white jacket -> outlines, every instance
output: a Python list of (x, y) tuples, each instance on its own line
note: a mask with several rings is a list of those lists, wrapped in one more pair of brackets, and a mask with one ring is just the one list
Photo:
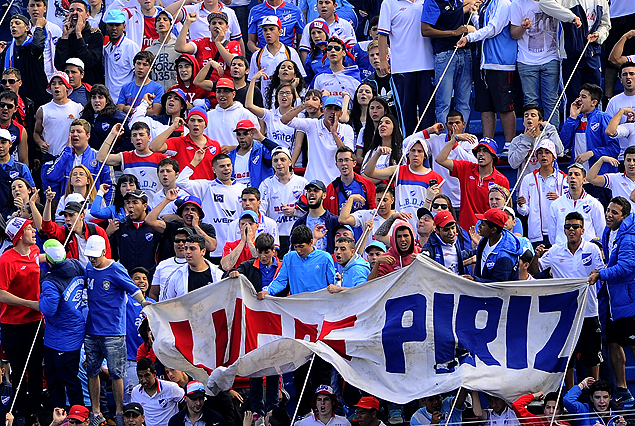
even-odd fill
[(544, 235), (549, 235), (549, 226), (551, 219), (551, 205), (554, 201), (547, 199), (546, 193), (550, 191), (556, 192), (560, 197), (564, 196), (568, 191), (568, 186), (565, 173), (560, 170), (554, 172), (553, 178), (548, 177), (547, 188), (543, 189), (544, 181), (539, 174), (539, 169), (535, 169), (532, 173), (527, 174), (522, 180), (518, 193), (519, 196), (524, 196), (527, 202), (521, 206), (519, 204), (517, 208), (518, 213), (524, 216), (528, 216), (528, 237), (531, 242), (542, 241)]
[(238, 144), (234, 131), (238, 122), (245, 119), (250, 120), (258, 128), (260, 128), (258, 118), (248, 110), (238, 101), (234, 101), (231, 107), (224, 109), (218, 105), (207, 113), (208, 119), (208, 124), (204, 132), (205, 135), (218, 142), (223, 146), (237, 146)]
[[(189, 264), (184, 264), (172, 272), (172, 273), (168, 279), (163, 300), (169, 300), (184, 295), (188, 293)], [(207, 260), (204, 261), (210, 266), (212, 284), (221, 280), (223, 273), (218, 267)]]
[(568, 213), (575, 211), (581, 214), (584, 220), (584, 230), (583, 239), (589, 241), (596, 237), (602, 237), (606, 225), (605, 220), (604, 209), (601, 203), (597, 199), (583, 191), (581, 198), (577, 200), (573, 200), (568, 192), (563, 196), (554, 201), (551, 205), (551, 221), (549, 227), (549, 239), (552, 245), (557, 244), (566, 245), (567, 241), (564, 229), (565, 218)]

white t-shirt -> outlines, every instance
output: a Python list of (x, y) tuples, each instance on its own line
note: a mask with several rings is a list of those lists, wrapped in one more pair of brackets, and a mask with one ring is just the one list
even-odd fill
[[(575, 155), (579, 155), (588, 151), (587, 147), (586, 132), (576, 132), (574, 137), (574, 141)], [(586, 172), (588, 172), (590, 167), (588, 160), (582, 164)], [(586, 122), (587, 120), (584, 116), (581, 122)]]
[(415, 0), (411, 2), (407, 0), (384, 0), (381, 5), (378, 27), (378, 32), (389, 37), (390, 45), (400, 47), (391, 50), (390, 61), (392, 74), (421, 71), (422, 70), (434, 70), (434, 57), (430, 39), (421, 35), (421, 19), (424, 0)]
[[(205, 8), (203, 2), (194, 4), (187, 5), (182, 8), (187, 12), (185, 13), (196, 12), (198, 15), (198, 19), (192, 23), (189, 29), (189, 35), (188, 40), (194, 40), (200, 38), (210, 38), (211, 34), (207, 18), (211, 12), (207, 11)], [(220, 0), (218, 3), (220, 9), (219, 10), (227, 14), (228, 20), (228, 30), (225, 35), (225, 40), (237, 40), (241, 38), (241, 31), (239, 23), (235, 13), (231, 8), (227, 8)], [(179, 24), (178, 26), (180, 31), (181, 24)]]
[(185, 259), (177, 258), (175, 255), (174, 257), (161, 261), (157, 266), (154, 273), (153, 278), (153, 285), (159, 285), (160, 289), (159, 296), (159, 301), (168, 300), (166, 289), (167, 291), (167, 286), (168, 280), (172, 273), (182, 266), (187, 263)]
[(481, 259), (481, 263), (480, 267), (482, 272), (485, 268), (485, 264), (486, 266), (487, 259), (491, 252), (493, 252), (495, 248), (500, 242), (502, 239), (492, 246), (491, 247), (488, 241), (484, 246)]
[(146, 426), (160, 426), (167, 425), (170, 418), (178, 413), (178, 404), (184, 396), (184, 391), (177, 383), (156, 379), (157, 383), (157, 392), (151, 396), (148, 395), (140, 384), (135, 386), (131, 394), (131, 402), (139, 403), (143, 408)]
[(635, 190), (635, 182), (626, 176), (625, 173), (608, 173), (603, 175), (605, 179), (605, 183), (604, 187), (612, 190), (612, 197), (621, 196), (627, 199), (631, 204), (631, 208), (635, 210), (635, 204), (630, 198), (631, 193)]
[[(606, 109), (606, 113), (613, 117), (619, 112), (621, 108), (635, 108), (635, 96), (628, 96), (624, 93), (621, 93), (612, 97), (609, 102)], [(617, 136), (620, 146), (620, 153), (617, 160), (624, 160), (624, 150), (635, 143), (635, 137), (624, 136), (623, 133)], [(620, 124), (625, 124), (627, 116), (623, 115), (620, 120)], [(618, 128), (618, 134), (620, 131), (619, 126)]]
[(373, 218), (374, 220), (372, 233), (369, 236), (366, 241), (366, 247), (375, 241), (374, 235), (380, 227), (385, 221), (378, 213), (373, 217), (376, 211), (375, 209), (371, 210), (358, 210), (350, 214), (355, 219), (355, 223), (354, 227), (364, 229), (367, 220)]
[(237, 152), (233, 168), (235, 178), (238, 182), (243, 184), (247, 187), (251, 186), (251, 183), (249, 173), (249, 167), (250, 155), (252, 150), (251, 149), (245, 154), (240, 156)]
[(518, 62), (529, 65), (541, 65), (553, 60), (558, 60), (558, 33), (559, 21), (555, 18), (545, 13), (541, 10), (537, 1), (531, 0), (516, 0), (511, 3), (511, 25), (521, 26), (523, 20), (527, 17), (531, 19), (532, 27), (525, 31), (524, 35), (518, 41)]
[[(384, 154), (379, 157), (377, 161), (375, 169), (377, 170), (384, 169), (390, 166), (390, 154)], [(377, 150), (376, 147), (373, 151), (368, 151), (363, 160), (361, 168), (361, 173), (365, 173), (366, 166), (368, 163), (370, 158), (374, 155)]]
[(443, 254), (444, 261), (444, 265), (455, 273), (457, 274), (459, 273), (458, 262), (459, 261), (457, 252), (455, 244), (450, 245), (445, 243), (439, 238)]
[(279, 108), (271, 110), (269, 109), (264, 109), (264, 114), (262, 118), (266, 125), (267, 137), (280, 146), (286, 147), (291, 150), (294, 142), (295, 130), (287, 125), (283, 124), (280, 120), (281, 114)]
[(259, 188), (261, 195), (261, 213), (274, 220), (278, 227), (279, 235), (284, 236), (290, 236), (291, 230), (295, 221), (302, 216), (301, 212), (296, 209), (293, 216), (285, 216), (281, 205), (295, 205), (303, 193), (305, 187), (308, 183), (304, 177), (298, 175), (292, 174), (290, 181), (285, 184), (280, 183), (279, 179), (275, 175), (266, 179), (261, 183)]

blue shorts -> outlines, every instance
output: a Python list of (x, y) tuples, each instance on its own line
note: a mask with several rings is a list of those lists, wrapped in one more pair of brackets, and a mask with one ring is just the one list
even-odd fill
[(106, 359), (109, 372), (112, 380), (120, 379), (126, 376), (126, 367), (127, 353), (125, 336), (104, 336), (86, 335), (84, 345), (86, 356), (86, 371), (89, 378), (97, 377), (101, 369), (102, 363), (104, 358)]

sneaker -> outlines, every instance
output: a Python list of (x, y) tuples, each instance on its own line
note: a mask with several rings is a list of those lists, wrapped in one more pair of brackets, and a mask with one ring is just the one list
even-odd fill
[(505, 142), (503, 150), (501, 154), (501, 157), (508, 157), (509, 149), (511, 145), (511, 143), (509, 142)]
[(618, 409), (622, 408), (626, 405), (632, 404), (635, 400), (632, 395), (628, 389), (624, 390), (619, 390), (612, 396), (612, 401)]
[(90, 420), (89, 426), (99, 426), (104, 425), (106, 424), (106, 420), (104, 416), (100, 413), (101, 414), (95, 415), (93, 414)]
[(401, 409), (393, 409), (389, 411), (388, 421), (389, 424), (394, 425), (403, 424), (404, 422)]
[(115, 422), (116, 426), (124, 426), (124, 417), (123, 413), (117, 413), (115, 416)]

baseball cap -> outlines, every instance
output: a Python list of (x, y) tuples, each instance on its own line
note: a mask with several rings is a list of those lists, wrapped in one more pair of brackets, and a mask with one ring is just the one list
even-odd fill
[(269, 15), (271, 16), (268, 16), (264, 17), (258, 27), (262, 27), (267, 25), (271, 25), (276, 26), (281, 29), (282, 29), (282, 24), (280, 20), (277, 16)]
[[(79, 405), (73, 405), (70, 409), (67, 417), (70, 419), (80, 420), (78, 421), (85, 422), (89, 417), (89, 410), (85, 406)], [(50, 239), (46, 242), (51, 241)]]
[[(73, 65), (83, 70), (85, 69), (85, 65), (83, 61), (78, 58), (74, 57), (72, 58), (68, 58), (65, 63), (65, 65)], [(116, 12), (120, 12), (122, 11), (116, 10), (112, 10)]]
[(309, 33), (310, 35), (312, 29), (316, 28), (322, 30), (326, 35), (328, 40), (330, 33), (330, 31), (327, 22), (319, 18), (310, 23), (309, 28)]
[(289, 159), (293, 159), (292, 158), (291, 154), (288, 148), (280, 146), (277, 147), (272, 150), (271, 155), (272, 158), (276, 155), (280, 153), (282, 153), (286, 155)]
[(131, 197), (133, 197), (140, 200), (144, 203), (148, 203), (148, 196), (143, 190), (137, 189), (130, 191), (123, 197), (124, 199), (125, 200)]
[(68, 91), (67, 95), (70, 95), (72, 91), (72, 88), (69, 81), (68, 76), (67, 74), (61, 71), (56, 71), (49, 80), (49, 82), (46, 88), (46, 90), (49, 94), (53, 94), (51, 90), (50, 89), (51, 83), (54, 78), (60, 78), (67, 89)]
[(219, 79), (218, 79), (215, 86), (216, 90), (220, 88), (229, 88), (227, 89), (235, 90), (235, 88), (233, 80), (229, 78), (224, 77)]
[(193, 115), (197, 115), (203, 118), (206, 126), (207, 126), (208, 122), (207, 112), (201, 107), (195, 107), (188, 113), (186, 121), (188, 121)]
[(370, 396), (364, 396), (366, 397), (362, 397), (359, 401), (354, 407), (365, 409), (370, 409), (379, 410), (379, 402), (376, 397)]
[(237, 124), (235, 129), (233, 131), (235, 132), (241, 130), (246, 130), (255, 129), (256, 127), (252, 121), (248, 119), (243, 119), (245, 120), (240, 120)]
[(241, 214), (240, 219), (242, 219), (248, 217), (252, 219), (254, 223), (258, 223), (259, 222), (257, 213), (251, 210), (246, 210)]
[(445, 210), (438, 212), (434, 217), (434, 221), (435, 225), (441, 228), (443, 228), (447, 226), (447, 225), (451, 223), (455, 223), (456, 221), (452, 213), (447, 210)]
[(75, 201), (70, 201), (68, 202), (67, 202), (64, 208), (60, 213), (62, 214), (66, 213), (71, 215), (74, 214), (83, 212), (83, 204)]
[(50, 239), (45, 242), (43, 246), (46, 257), (49, 263), (54, 264), (62, 262), (66, 259), (66, 252), (62, 243), (55, 239)]
[(199, 381), (191, 381), (187, 383), (186, 388), (186, 395), (190, 398), (197, 398), (203, 396), (205, 396), (205, 388), (203, 384)]
[(343, 229), (343, 228), (349, 230), (350, 232), (354, 232), (352, 227), (349, 225), (341, 224), (337, 224), (332, 230), (333, 235), (335, 235), (336, 234), (338, 230)]
[(387, 250), (386, 246), (383, 242), (379, 241), (373, 241), (366, 247), (365, 252), (368, 253), (370, 249), (375, 248), (377, 248), (384, 252), (388, 251)]
[(528, 249), (523, 252), (523, 253), (520, 257), (520, 258), (523, 262), (527, 263), (531, 262), (534, 256), (530, 249)]
[(0, 139), (5, 139), (3, 140), (11, 141), (11, 136), (10, 132), (6, 129), (0, 129)]
[(498, 157), (497, 152), (498, 146), (496, 141), (490, 138), (484, 137), (479, 142), (476, 147), (474, 147), (472, 151), (475, 156), (477, 151), (481, 146), (485, 146), (493, 157), (493, 162), (495, 165), (498, 161)]
[(138, 403), (130, 403), (123, 406), (123, 413), (125, 414), (129, 412), (132, 412), (138, 415), (143, 415), (144, 413), (143, 407)]
[(101, 256), (103, 252), (106, 248), (106, 244), (105, 240), (102, 236), (98, 235), (93, 235), (88, 238), (84, 252), (84, 255), (88, 257), (93, 257), (97, 258)]
[(225, 12), (218, 10), (219, 11), (214, 11), (209, 14), (207, 18), (208, 23), (210, 23), (212, 19), (218, 18), (224, 20), (225, 23), (228, 23), (228, 16)]
[(317, 388), (312, 399), (311, 404), (313, 408), (316, 408), (316, 399), (319, 394), (326, 395), (330, 396), (334, 406), (337, 402), (337, 400), (336, 395), (331, 386), (325, 385), (321, 385), (317, 387)]
[(340, 110), (343, 106), (343, 103), (341, 97), (331, 96), (326, 97), (326, 98), (323, 103), (323, 107), (325, 108), (328, 106), (335, 106), (340, 108)]
[(164, 9), (162, 9), (157, 13), (157, 17), (162, 14), (167, 16), (171, 23), (172, 22), (174, 21), (174, 18), (172, 14)]
[(108, 12), (108, 13), (104, 21), (107, 24), (116, 24), (125, 23), (125, 17), (124, 12), (118, 9), (113, 9)]
[(5, 233), (11, 240), (14, 245), (15, 245), (18, 239), (23, 235), (25, 227), (30, 224), (33, 224), (33, 221), (29, 220), (19, 217), (14, 217), (9, 220), (6, 225), (5, 229)]
[(184, 198), (182, 202), (179, 206), (176, 213), (177, 215), (182, 216), (183, 210), (184, 209), (186, 204), (192, 204), (198, 207), (199, 209), (199, 215), (201, 220), (204, 216), (204, 212), (202, 208), (202, 201), (201, 199), (197, 197), (192, 195), (188, 195), (188, 196)]
[(12, 20), (17, 19), (22, 21), (27, 27), (30, 25), (29, 20), (25, 15), (19, 14), (15, 14), (11, 16), (10, 20)]
[(315, 187), (320, 190), (324, 192), (326, 192), (326, 187), (322, 181), (318, 180), (311, 180), (306, 186), (305, 184), (305, 189), (306, 189), (311, 186)]
[(178, 228), (174, 234), (174, 235), (181, 234), (185, 234), (189, 236), (195, 235), (194, 234), (192, 230), (192, 229), (185, 227), (182, 227)]
[(428, 209), (424, 207), (422, 207), (417, 210), (417, 218), (420, 219), (425, 215), (429, 215), (432, 218), (434, 218), (435, 214), (434, 214)]
[(483, 214), (476, 214), (476, 219), (489, 221), (502, 228), (504, 227), (508, 219), (507, 214), (502, 210), (498, 208), (491, 208)]

